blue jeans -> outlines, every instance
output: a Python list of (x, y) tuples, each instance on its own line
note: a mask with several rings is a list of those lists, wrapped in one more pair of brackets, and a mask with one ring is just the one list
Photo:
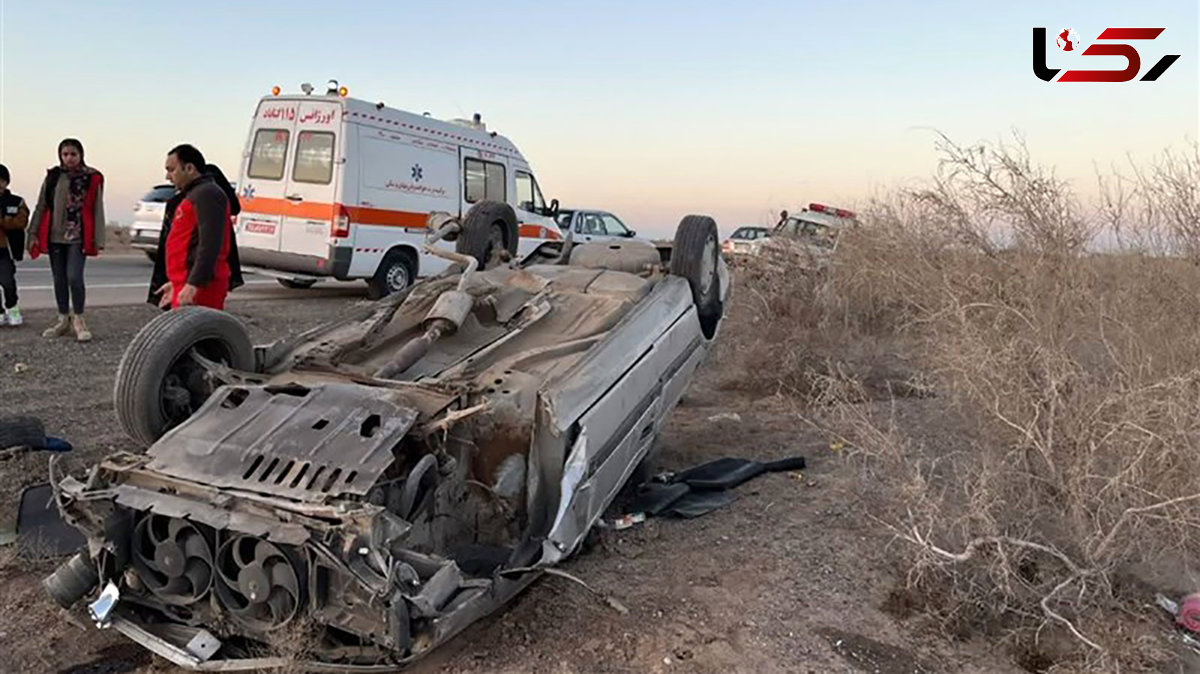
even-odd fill
[(67, 244), (51, 243), (49, 253), (54, 285), (55, 296), (59, 314), (66, 315), (72, 307), (76, 315), (84, 314), (85, 302), (84, 266), (86, 258), (83, 252), (81, 243), (71, 243)]

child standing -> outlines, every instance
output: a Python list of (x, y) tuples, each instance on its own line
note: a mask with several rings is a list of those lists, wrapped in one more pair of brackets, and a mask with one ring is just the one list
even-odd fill
[(18, 305), (15, 262), (22, 259), (24, 251), (24, 231), (28, 223), (30, 212), (24, 200), (8, 190), (10, 179), (9, 169), (0, 163), (0, 325), (19, 326), (23, 321)]

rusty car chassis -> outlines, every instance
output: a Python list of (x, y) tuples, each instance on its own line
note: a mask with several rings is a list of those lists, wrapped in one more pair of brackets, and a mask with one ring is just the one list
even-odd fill
[[(172, 343), (178, 351), (146, 404), (169, 407), (166, 380), (187, 360), (209, 388), (183, 396), (193, 406), (183, 418), (152, 431), (148, 451), (116, 453), (80, 475), (54, 476), (59, 509), (87, 538), (87, 548), (43, 582), (51, 596), (64, 607), (86, 602), (92, 617), (182, 667), (226, 672), (295, 664), (278, 645), (290, 634), (302, 634), (301, 662), (328, 671), (384, 671), (414, 661), (511, 599), (546, 569), (573, 554), (611, 501), (645, 461), (668, 413), (680, 398), (716, 335), (729, 287), (712, 219), (697, 215), (683, 219), (673, 244), (662, 250), (642, 242), (573, 245), (528, 264), (505, 263), (495, 249), (471, 252), (471, 228), (505, 224), (509, 216), (493, 207), (442, 224), (433, 240), (461, 229), (456, 254), (430, 243), (426, 249), (457, 261), (451, 270), (306, 333), (241, 353), (233, 316), (197, 308), (159, 315), (129, 347), (122, 371), (139, 371), (132, 362)], [(141, 390), (118, 376), (118, 401)], [(502, 227), (491, 242), (506, 246)]]

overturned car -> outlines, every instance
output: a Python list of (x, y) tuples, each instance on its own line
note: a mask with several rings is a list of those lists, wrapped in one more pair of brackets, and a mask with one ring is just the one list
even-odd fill
[(462, 219), (433, 216), (427, 250), (456, 262), (446, 273), (356, 310), (355, 314), (288, 339), (253, 347), (243, 324), (228, 314), (196, 308), (173, 311), (153, 319), (128, 347), (118, 373), (114, 399), (121, 424), (149, 451), (113, 454), (84, 475), (55, 477), (57, 502), (65, 518), (87, 536), (87, 548), (43, 581), (47, 592), (64, 608), (86, 601), (92, 617), (183, 667), (227, 671), (284, 665), (269, 647), (290, 629), (308, 629), (304, 651), (309, 665), (336, 671), (383, 671), (414, 661), (513, 598), (545, 569), (572, 555), (619, 490), (644, 470), (656, 436), (716, 338), (730, 286), (711, 217), (684, 217), (670, 246), (631, 242), (576, 245), (571, 241), (519, 266), (509, 261), (516, 248), (517, 222), (510, 206), (483, 201)]

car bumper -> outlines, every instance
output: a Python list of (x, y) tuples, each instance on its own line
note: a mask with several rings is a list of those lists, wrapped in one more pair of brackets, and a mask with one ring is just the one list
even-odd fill
[(131, 231), (130, 244), (135, 248), (145, 250), (156, 250), (159, 242), (160, 230), (142, 229), (134, 229)]

